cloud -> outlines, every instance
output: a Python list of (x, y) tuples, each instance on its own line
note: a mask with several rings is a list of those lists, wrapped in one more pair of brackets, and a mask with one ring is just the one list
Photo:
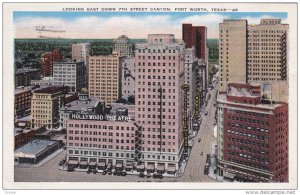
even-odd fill
[[(223, 22), (224, 19), (229, 19), (228, 16), (222, 14), (208, 13), (210, 14), (205, 14), (189, 16), (182, 18), (176, 18), (171, 15), (143, 15), (139, 17), (125, 16), (98, 17), (94, 16), (78, 17), (72, 20), (60, 19), (62, 18), (24, 17), (15, 21), (15, 36), (18, 38), (35, 38), (39, 35), (47, 35), (52, 33), (46, 32), (39, 32), (35, 30), (35, 26), (51, 26), (55, 29), (62, 29), (66, 31), (65, 33), (53, 33), (49, 36), (57, 36), (65, 38), (97, 38), (101, 39), (106, 38), (116, 38), (122, 34), (126, 34), (131, 38), (147, 38), (147, 35), (153, 33), (165, 33), (174, 34), (176, 38), (180, 39), (182, 36), (182, 23), (190, 23), (194, 26), (206, 26), (208, 38), (218, 38), (218, 31), (219, 23)], [(269, 15), (265, 15), (258, 17), (242, 17), (248, 20), (248, 24), (259, 24), (261, 18), (275, 18)]]

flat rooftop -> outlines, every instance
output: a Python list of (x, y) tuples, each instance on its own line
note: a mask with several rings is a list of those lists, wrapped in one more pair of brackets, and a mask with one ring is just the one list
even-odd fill
[(49, 94), (53, 94), (64, 90), (64, 87), (62, 86), (49, 86), (51, 87), (46, 87), (35, 91), (34, 93), (40, 93)]
[(96, 107), (99, 102), (101, 102), (99, 98), (92, 96), (87, 100), (76, 100), (71, 102), (67, 104), (66, 104), (65, 108), (68, 110), (84, 110), (88, 108), (89, 107)]
[(262, 104), (262, 103), (254, 105), (252, 104), (236, 103), (232, 101), (228, 101), (227, 99), (227, 95), (225, 94), (218, 94), (217, 99), (218, 102), (222, 103), (226, 103), (228, 104), (244, 106), (253, 107), (259, 108), (266, 109), (274, 110), (276, 108), (283, 105), (285, 103), (278, 102), (271, 105), (272, 104)]
[(40, 71), (40, 69), (26, 68), (20, 68), (22, 69), (17, 69), (15, 72), (15, 74), (19, 74), (33, 72)]
[(44, 150), (49, 146), (55, 145), (56, 141), (46, 140), (34, 140), (30, 142), (21, 147), (14, 152), (20, 152), (28, 154), (32, 154), (35, 155)]

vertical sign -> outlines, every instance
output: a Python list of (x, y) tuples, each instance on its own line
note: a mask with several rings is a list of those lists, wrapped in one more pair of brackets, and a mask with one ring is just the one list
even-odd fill
[(194, 118), (198, 119), (199, 115), (200, 100), (200, 94), (199, 89), (196, 89), (195, 97), (194, 106)]
[(184, 154), (187, 155), (188, 155), (188, 143), (189, 139), (188, 138), (189, 134), (188, 132), (187, 115), (187, 93), (189, 89), (189, 85), (188, 84), (184, 84), (183, 86), (182, 84), (182, 88), (184, 92), (183, 97), (183, 131), (184, 147)]

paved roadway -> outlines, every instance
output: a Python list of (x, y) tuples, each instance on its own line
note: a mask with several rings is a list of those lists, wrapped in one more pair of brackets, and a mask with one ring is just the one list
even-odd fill
[[(63, 171), (59, 170), (58, 162), (65, 157), (65, 151), (60, 154), (45, 164), (40, 167), (31, 168), (21, 167), (15, 167), (15, 181), (18, 182), (125, 182), (147, 182), (151, 181), (160, 182), (217, 182), (206, 175), (204, 175), (204, 166), (206, 162), (206, 156), (211, 150), (211, 143), (213, 139), (213, 126), (215, 114), (215, 110), (216, 108), (212, 105), (216, 102), (215, 99), (216, 88), (209, 92), (211, 93), (211, 97), (208, 103), (207, 107), (204, 112), (207, 110), (209, 115), (205, 116), (203, 113), (202, 119), (202, 123), (198, 134), (194, 140), (194, 144), (188, 161), (184, 172), (183, 176), (178, 178), (166, 178), (161, 179), (145, 178), (141, 178), (136, 175), (119, 176), (109, 175), (102, 175), (101, 173), (95, 174), (88, 174), (85, 172), (71, 172)], [(199, 144), (198, 140), (201, 136), (201, 141)], [(203, 156), (201, 156), (201, 152), (203, 152)]]
[[(205, 110), (204, 111), (208, 111), (208, 115), (202, 114), (202, 124), (200, 125), (200, 129), (197, 135), (194, 139), (194, 144), (191, 151), (190, 156), (185, 169), (184, 174), (181, 178), (178, 178), (179, 181), (188, 182), (217, 182), (206, 175), (204, 175), (204, 168), (206, 161), (206, 156), (211, 153), (211, 144), (214, 139), (213, 134), (213, 126), (215, 119), (215, 113), (216, 107), (214, 107), (214, 103), (216, 103), (215, 95), (217, 90), (215, 88), (208, 93), (211, 93), (211, 97)], [(200, 137), (201, 139), (200, 144), (198, 141)], [(202, 151), (203, 155), (201, 156)]]

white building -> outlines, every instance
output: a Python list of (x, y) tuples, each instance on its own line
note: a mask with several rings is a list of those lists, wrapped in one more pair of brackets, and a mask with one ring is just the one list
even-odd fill
[(112, 50), (119, 52), (120, 56), (121, 57), (125, 56), (128, 57), (132, 57), (133, 55), (132, 46), (129, 42), (129, 38), (125, 35), (122, 35), (115, 40), (114, 41), (114, 49)]
[(69, 88), (69, 92), (76, 92), (85, 87), (86, 81), (86, 71), (85, 67), (84, 62), (69, 62), (65, 61), (67, 62), (54, 62), (53, 67), (53, 84), (56, 85), (61, 85), (68, 86)]

